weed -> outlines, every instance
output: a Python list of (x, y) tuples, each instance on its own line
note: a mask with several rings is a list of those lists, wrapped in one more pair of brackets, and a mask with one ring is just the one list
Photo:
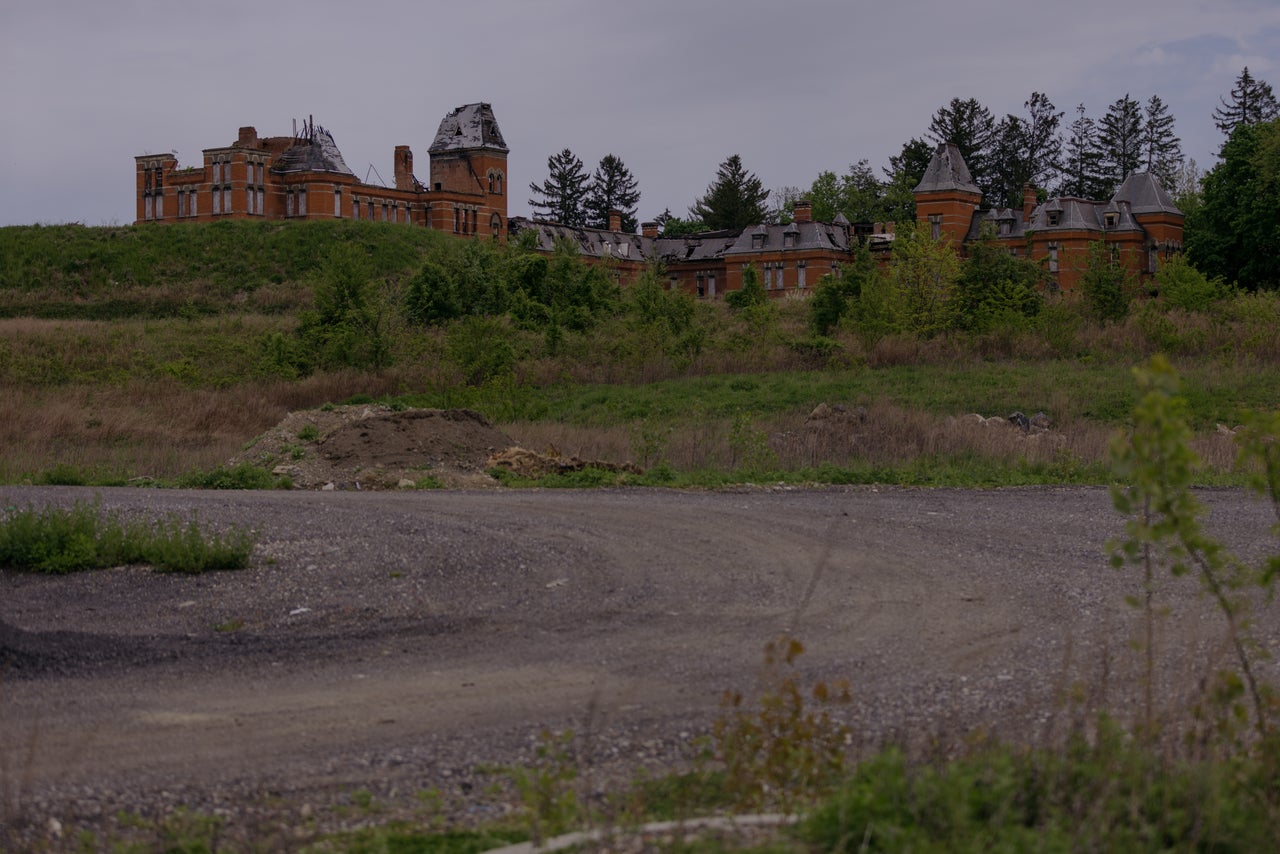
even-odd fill
[(540, 734), (533, 763), (529, 766), (517, 766), (506, 769), (523, 807), (523, 812), (534, 842), (538, 843), (568, 829), (585, 814), (576, 792), (577, 769), (572, 750), (575, 734), (568, 730), (559, 733), (543, 730)]
[(724, 787), (738, 806), (752, 808), (777, 805), (790, 810), (829, 790), (839, 780), (850, 735), (848, 729), (830, 716), (827, 705), (851, 702), (848, 684), (817, 682), (807, 694), (820, 708), (819, 712), (806, 707), (806, 697), (793, 666), (803, 652), (805, 647), (794, 637), (784, 635), (766, 644), (764, 651), (765, 673), (764, 686), (756, 708), (749, 707), (741, 693), (729, 690), (722, 696), (722, 715), (713, 723), (710, 738), (713, 758), (724, 768)]
[(177, 482), (181, 488), (208, 489), (237, 489), (256, 490), (280, 488), (280, 484), (272, 474), (265, 469), (246, 462), (229, 468), (222, 467), (200, 472), (192, 472), (179, 478)]
[(238, 618), (233, 618), (217, 625), (214, 628), (215, 631), (221, 633), (232, 633), (238, 631), (243, 628), (245, 624), (243, 620)]
[(162, 572), (198, 573), (206, 571), (243, 568), (248, 565), (257, 537), (255, 532), (234, 528), (223, 534), (206, 534), (198, 525), (194, 516), (186, 523), (174, 516), (151, 524), (122, 520), (117, 514), (103, 512), (97, 503), (87, 504), (77, 502), (71, 509), (47, 508), (9, 511), (0, 522), (0, 566), (57, 574), (131, 564), (148, 564)]
[(298, 431), (297, 438), (304, 442), (315, 442), (319, 437), (319, 431), (315, 424), (307, 424)]

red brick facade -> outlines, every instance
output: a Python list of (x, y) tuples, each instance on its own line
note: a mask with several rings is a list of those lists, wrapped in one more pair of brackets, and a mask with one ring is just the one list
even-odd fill
[(224, 219), (362, 219), (416, 224), (454, 233), (505, 238), (507, 227), (507, 150), (488, 103), (462, 106), (445, 117), (430, 150), (430, 181), (424, 185), (413, 175), (413, 153), (409, 146), (395, 146), (393, 187), (362, 183), (346, 166), (330, 133), (308, 120), (294, 136), (259, 138), (254, 127), (241, 128), (236, 141), (228, 146), (203, 150), (203, 166), (181, 168), (173, 154), (136, 156), (137, 222), (209, 222)]

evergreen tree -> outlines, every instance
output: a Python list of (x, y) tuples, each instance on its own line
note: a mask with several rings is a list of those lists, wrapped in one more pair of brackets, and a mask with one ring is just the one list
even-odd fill
[(1142, 132), (1142, 145), (1146, 171), (1152, 173), (1167, 190), (1174, 190), (1184, 160), (1179, 139), (1173, 132), (1175, 119), (1168, 111), (1168, 107), (1158, 95), (1152, 95), (1145, 106), (1145, 119)]
[(1098, 142), (1098, 131), (1096, 122), (1086, 114), (1085, 106), (1082, 102), (1076, 109), (1077, 116), (1068, 129), (1062, 179), (1057, 191), (1058, 195), (1094, 199), (1102, 197), (1105, 182), (1101, 175), (1102, 169), (1102, 156)]
[(765, 221), (767, 214), (765, 203), (769, 194), (763, 187), (759, 178), (744, 168), (740, 156), (735, 153), (720, 164), (715, 181), (707, 187), (707, 192), (689, 210), (691, 218), (703, 222), (709, 230), (744, 228), (749, 225)]
[(885, 219), (884, 186), (876, 177), (867, 159), (851, 164), (845, 176), (838, 176), (832, 171), (823, 171), (815, 180), (808, 191), (807, 198), (811, 202), (813, 220), (831, 223), (838, 214), (842, 214), (851, 222), (872, 222)]
[(530, 189), (535, 195), (528, 203), (538, 216), (572, 227), (582, 227), (587, 221), (584, 207), (588, 177), (581, 160), (567, 148), (547, 158), (549, 177), (540, 185), (531, 182)]
[(1036, 187), (1044, 187), (1061, 169), (1061, 155), (1062, 143), (1058, 128), (1063, 115), (1043, 93), (1034, 92), (1024, 104), (1026, 116), (1007, 115), (998, 125), (992, 146), (992, 198), (987, 202), (1000, 207), (1020, 207), (1023, 199), (1022, 187), (1029, 183)]
[(1022, 189), (1024, 183), (1030, 180), (1029, 165), (1025, 157), (1027, 148), (1026, 129), (1019, 117), (1009, 114), (997, 124), (991, 151), (990, 186), (985, 201), (988, 206), (1001, 208), (1021, 207)]
[(1101, 174), (1107, 185), (1102, 197), (1110, 197), (1128, 176), (1139, 170), (1143, 161), (1143, 116), (1140, 104), (1126, 94), (1111, 105), (1099, 125), (1098, 141), (1101, 154)]
[(995, 139), (996, 123), (990, 111), (973, 98), (967, 99), (953, 98), (949, 104), (938, 109), (930, 123), (927, 134), (937, 143), (951, 143), (956, 145), (965, 161), (974, 182), (986, 196), (993, 188), (991, 147)]
[(620, 158), (608, 153), (600, 162), (593, 174), (587, 189), (585, 208), (587, 226), (607, 229), (609, 212), (614, 209), (621, 213), (621, 231), (633, 234), (638, 229), (637, 207), (640, 196), (636, 180)]
[(1270, 120), (1280, 115), (1280, 108), (1269, 84), (1253, 77), (1246, 65), (1243, 69), (1230, 93), (1230, 102), (1225, 97), (1220, 98), (1221, 106), (1215, 109), (1213, 115), (1216, 126), (1229, 137), (1234, 129), (1241, 124), (1247, 125)]
[(922, 179), (934, 152), (934, 147), (924, 140), (914, 137), (905, 144), (898, 155), (890, 157), (888, 167), (884, 169), (887, 181), (882, 184), (882, 214), (885, 221), (900, 222), (915, 221), (916, 215), (914, 189)]

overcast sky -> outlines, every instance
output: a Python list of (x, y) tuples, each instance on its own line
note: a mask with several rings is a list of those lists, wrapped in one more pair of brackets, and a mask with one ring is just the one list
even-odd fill
[(669, 209), (679, 215), (706, 189), (722, 159), (737, 152), (768, 188), (809, 185), (821, 170), (841, 171), (864, 157), (878, 169), (912, 136), (923, 136), (933, 113), (953, 97), (976, 98), (998, 116), (1021, 110), (1032, 91), (1043, 91), (1070, 120), (1081, 101), (1095, 119), (1125, 93), (1142, 102), (1157, 93), (1170, 105), (1185, 154), (1211, 167), (1221, 140), (1210, 114), (1244, 66), (1280, 91), (1280, 3), (1275, 0), (1074, 0), (1070, 3), (996, 0), (884, 0), (874, 3), (832, 0), (491, 0), (474, 3), (397, 0), (197, 3), (173, 0), (4, 0), (0, 14), (0, 224), (77, 221), (90, 225), (132, 222), (134, 215), (134, 155), (176, 150), (181, 166), (201, 163), (201, 149), (231, 144), (240, 125), (254, 125), (262, 136), (291, 134), (294, 120), (310, 115), (331, 131), (353, 172), (376, 182), (371, 165), (390, 181), (394, 145), (412, 145), (420, 178), (427, 178), (427, 150), (442, 117), (456, 105), (490, 102), (509, 147), (510, 214), (528, 214), (528, 183), (545, 179), (547, 156), (568, 146), (591, 168), (608, 152), (621, 157), (640, 182), (642, 221)]

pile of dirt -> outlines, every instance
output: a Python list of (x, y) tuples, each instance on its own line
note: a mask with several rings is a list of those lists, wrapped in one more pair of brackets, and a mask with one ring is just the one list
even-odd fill
[(391, 489), (429, 486), (480, 487), (497, 485), (486, 472), (489, 458), (515, 443), (478, 413), (470, 410), (398, 409), (379, 405), (355, 405), (292, 412), (229, 463), (234, 465), (247, 462), (271, 469), (277, 476), (290, 478), (295, 489)]
[(640, 475), (644, 472), (637, 466), (631, 463), (618, 464), (604, 461), (595, 461), (583, 460), (575, 456), (563, 456), (557, 451), (552, 449), (546, 453), (540, 453), (519, 447), (512, 447), (490, 457), (487, 462), (487, 467), (505, 470), (521, 477), (536, 478), (556, 474), (563, 474), (581, 471), (588, 468), (599, 469), (611, 472), (622, 472)]

